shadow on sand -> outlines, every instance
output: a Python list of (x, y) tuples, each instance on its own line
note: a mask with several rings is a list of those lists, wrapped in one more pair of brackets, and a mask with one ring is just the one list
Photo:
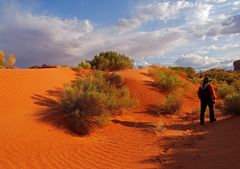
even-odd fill
[[(229, 168), (239, 168), (238, 160), (237, 156), (239, 157), (240, 153), (240, 142), (236, 145), (235, 137), (239, 138), (240, 136), (238, 130), (234, 129), (236, 127), (230, 125), (233, 123), (239, 122), (240, 118), (235, 116), (223, 119), (212, 124), (207, 122), (204, 126), (200, 126), (199, 122), (179, 123), (167, 126), (165, 126), (167, 130), (178, 133), (179, 132), (184, 133), (180, 135), (168, 135), (162, 136), (160, 141), (161, 143), (161, 150), (159, 156), (153, 156), (144, 160), (140, 163), (153, 163), (164, 169), (193, 169), (191, 168), (200, 169), (216, 168), (220, 169)], [(232, 161), (223, 160), (229, 153), (230, 149), (234, 150), (234, 148), (239, 150), (236, 154), (230, 154), (234, 157), (230, 160)], [(221, 139), (224, 137), (228, 137), (230, 139)], [(226, 149), (223, 147), (228, 147)]]
[(145, 129), (147, 128), (151, 128), (155, 127), (155, 125), (149, 122), (137, 122), (125, 121), (121, 121), (116, 119), (111, 121), (116, 124), (120, 124), (124, 126), (137, 128), (141, 128)]
[(69, 134), (74, 135), (81, 135), (77, 130), (76, 132), (76, 127), (72, 124), (74, 124), (68, 116), (62, 111), (59, 98), (60, 98), (63, 91), (60, 89), (57, 89), (53, 90), (48, 90), (47, 92), (47, 96), (43, 95), (40, 95), (36, 94), (32, 96), (32, 98), (34, 101), (34, 103), (42, 107), (40, 110), (35, 113), (37, 121), (45, 123), (52, 126), (63, 130)]

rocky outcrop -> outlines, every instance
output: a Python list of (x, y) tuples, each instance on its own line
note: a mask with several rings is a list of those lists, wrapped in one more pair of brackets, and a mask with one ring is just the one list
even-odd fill
[(28, 68), (34, 69), (41, 68), (57, 68), (58, 66), (59, 65), (51, 64), (46, 64), (46, 63), (42, 65), (35, 65)]
[(233, 65), (234, 67), (234, 71), (240, 70), (240, 60), (236, 60), (238, 61), (234, 61)]

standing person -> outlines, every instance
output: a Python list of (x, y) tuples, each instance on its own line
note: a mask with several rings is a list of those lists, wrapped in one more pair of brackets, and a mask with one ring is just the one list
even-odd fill
[(213, 105), (215, 104), (216, 96), (213, 86), (210, 82), (209, 77), (205, 76), (202, 83), (202, 86), (199, 87), (198, 94), (198, 98), (200, 99), (201, 105), (200, 120), (200, 124), (203, 125), (204, 125), (204, 118), (207, 105), (209, 108), (210, 118), (210, 122), (212, 122), (216, 121), (216, 119), (214, 115), (214, 109)]

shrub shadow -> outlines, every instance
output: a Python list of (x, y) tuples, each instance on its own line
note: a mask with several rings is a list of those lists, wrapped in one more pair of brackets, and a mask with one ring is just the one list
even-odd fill
[(138, 128), (142, 128), (144, 129), (151, 128), (155, 127), (155, 125), (149, 122), (137, 122), (127, 121), (123, 121), (115, 119), (110, 121), (112, 121), (112, 122), (116, 124), (120, 124), (124, 126)]
[(35, 113), (36, 119), (37, 121), (42, 122), (57, 128), (61, 129), (65, 132), (72, 135), (81, 135), (76, 131), (75, 127), (70, 119), (61, 109), (60, 102), (60, 98), (63, 91), (62, 90), (57, 88), (58, 89), (52, 90), (50, 90), (46, 91), (47, 95), (48, 96), (43, 95), (35, 94), (31, 97), (34, 101), (34, 103), (42, 107), (44, 107), (40, 110)]

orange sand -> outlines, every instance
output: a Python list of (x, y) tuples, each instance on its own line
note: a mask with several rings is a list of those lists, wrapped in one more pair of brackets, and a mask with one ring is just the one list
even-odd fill
[(163, 98), (165, 94), (155, 89), (151, 84), (152, 80), (147, 74), (147, 69), (137, 70), (127, 70), (119, 72), (125, 79), (132, 95), (141, 101), (139, 107), (113, 119), (113, 121), (107, 127), (95, 130), (91, 135), (84, 137), (77, 136), (65, 130), (61, 124), (56, 123), (57, 116), (51, 116), (51, 108), (58, 100), (58, 91), (62, 89), (63, 84), (75, 79), (79, 75), (67, 68), (58, 68), (56, 69), (28, 69), (0, 70), (0, 168), (7, 169), (21, 168), (26, 169), (36, 169), (40, 168), (49, 169), (57, 168), (78, 169), (88, 169), (99, 168), (106, 169), (111, 168), (115, 169), (122, 168), (126, 169), (153, 168), (197, 168), (201, 169), (216, 168), (239, 168), (238, 160), (240, 157), (240, 132), (238, 132), (240, 119), (239, 117), (224, 117), (215, 124), (211, 125), (207, 123), (205, 127), (199, 127), (197, 117), (185, 112), (190, 112), (198, 106), (198, 101), (195, 96), (197, 86), (189, 84), (189, 91), (183, 96), (184, 106), (179, 116), (175, 116), (157, 117), (153, 112), (156, 101)]

